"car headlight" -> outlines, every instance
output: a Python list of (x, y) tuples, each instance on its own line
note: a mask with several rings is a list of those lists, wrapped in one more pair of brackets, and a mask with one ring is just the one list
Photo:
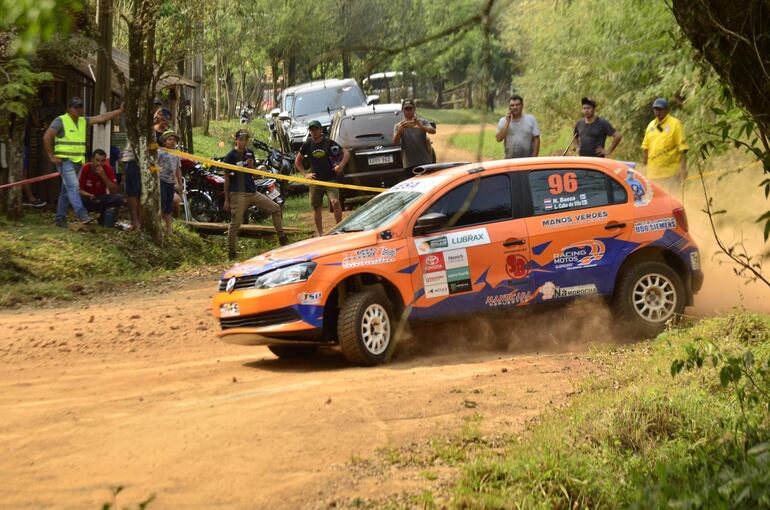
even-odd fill
[(255, 280), (254, 288), (260, 289), (273, 288), (279, 286), (305, 281), (309, 278), (317, 265), (315, 262), (305, 262), (277, 269), (262, 275)]

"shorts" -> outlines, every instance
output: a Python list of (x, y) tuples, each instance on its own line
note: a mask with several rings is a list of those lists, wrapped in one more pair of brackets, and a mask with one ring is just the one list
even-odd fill
[(135, 160), (125, 161), (124, 169), (125, 191), (126, 196), (131, 197), (140, 197), (142, 189), (141, 175), (138, 163)]
[(164, 181), (160, 181), (160, 188), (161, 210), (163, 214), (172, 214), (173, 208), (173, 202), (175, 191), (175, 185)]
[(321, 208), (323, 205), (323, 199), (324, 195), (327, 195), (330, 201), (335, 200), (339, 201), (339, 189), (340, 188), (314, 185), (310, 185), (309, 189), (311, 208)]

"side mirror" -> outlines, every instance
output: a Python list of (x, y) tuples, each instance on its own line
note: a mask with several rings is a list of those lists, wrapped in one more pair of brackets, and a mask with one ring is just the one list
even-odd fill
[(379, 104), (380, 100), (380, 96), (378, 95), (370, 95), (366, 97), (366, 104), (369, 105), (374, 105)]
[(288, 112), (284, 111), (278, 114), (278, 119), (282, 121), (287, 121), (291, 118)]
[(447, 221), (446, 215), (439, 213), (427, 213), (418, 218), (414, 228), (414, 235), (421, 235), (429, 232), (436, 228), (446, 225)]
[(278, 116), (280, 113), (280, 109), (278, 108), (274, 108), (274, 109), (270, 111), (269, 115), (274, 118)]

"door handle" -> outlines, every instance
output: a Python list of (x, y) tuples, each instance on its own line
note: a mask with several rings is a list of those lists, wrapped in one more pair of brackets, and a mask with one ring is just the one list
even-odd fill
[(510, 247), (516, 245), (524, 245), (525, 243), (525, 239), (511, 238), (506, 240), (503, 244), (504, 247)]
[(626, 227), (626, 223), (611, 221), (604, 226), (605, 229), (609, 230), (613, 229), (624, 228)]

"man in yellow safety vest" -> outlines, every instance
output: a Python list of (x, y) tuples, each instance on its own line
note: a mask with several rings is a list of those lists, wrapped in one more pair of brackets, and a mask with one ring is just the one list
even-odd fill
[(94, 220), (89, 215), (81, 200), (79, 189), (78, 174), (81, 167), (85, 163), (87, 126), (106, 123), (119, 117), (123, 113), (123, 108), (99, 115), (88, 117), (83, 116), (84, 106), (82, 99), (78, 97), (72, 97), (68, 104), (67, 112), (53, 120), (43, 136), (44, 149), (49, 158), (56, 166), (60, 174), (62, 182), (56, 212), (56, 226), (67, 227), (67, 209), (71, 204), (74, 211), (79, 220), (84, 223), (89, 223)]

